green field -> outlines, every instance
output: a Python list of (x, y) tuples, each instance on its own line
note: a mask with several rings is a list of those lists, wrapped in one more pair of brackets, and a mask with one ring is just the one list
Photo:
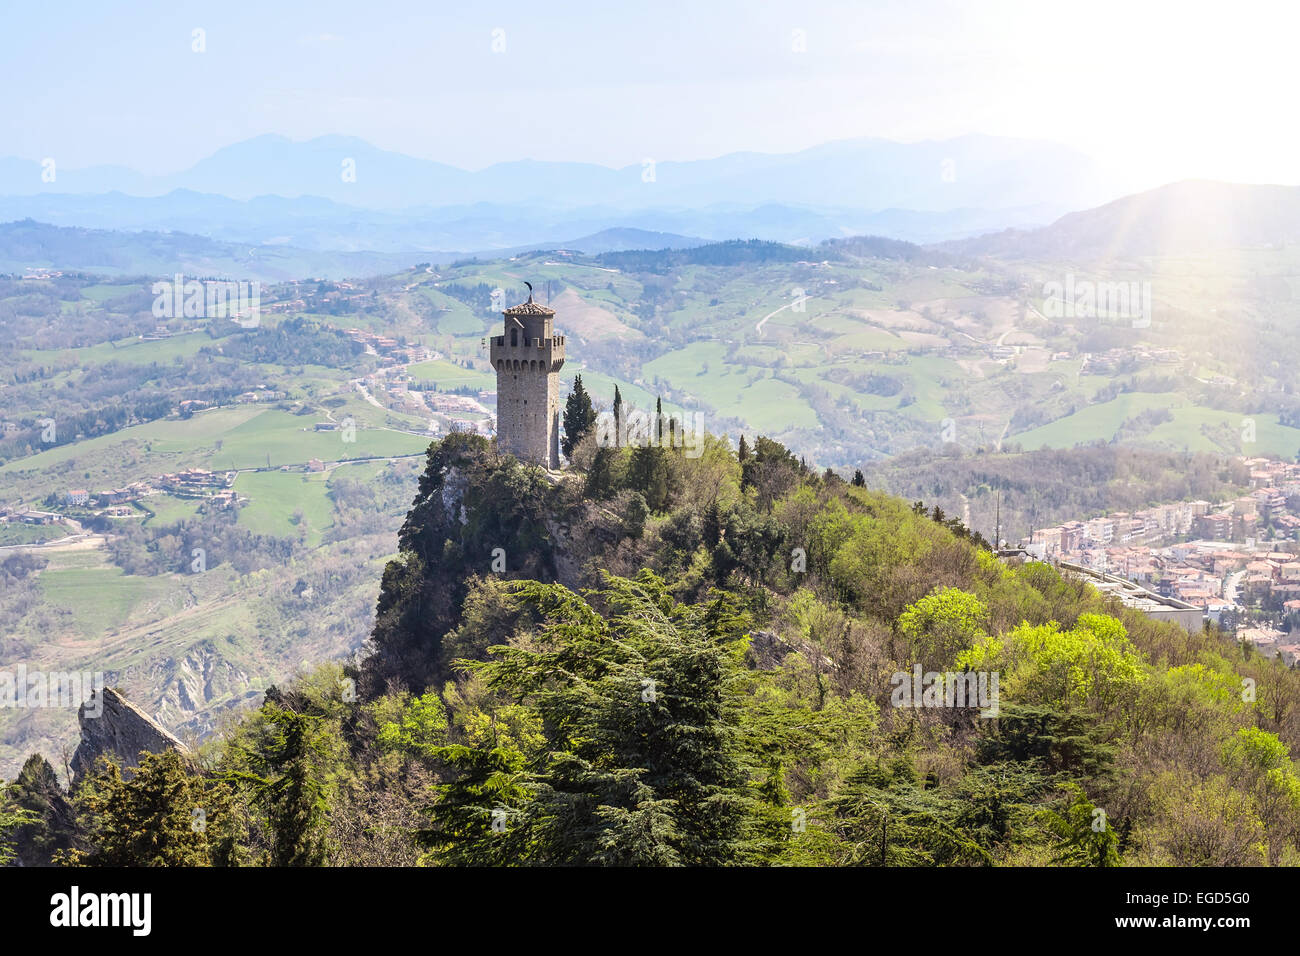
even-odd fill
[(771, 378), (771, 371), (727, 364), (724, 345), (714, 342), (697, 342), (644, 364), (643, 370), (647, 378), (662, 378), (674, 388), (713, 410), (718, 416), (741, 419), (757, 429), (775, 434), (794, 428), (815, 428), (818, 424), (817, 416), (801, 398), (797, 389), (785, 382)]
[(318, 416), (301, 416), (265, 406), (245, 405), (202, 412), (187, 420), (166, 420), (133, 426), (111, 434), (56, 448), (4, 465), (0, 473), (49, 469), (74, 460), (79, 468), (88, 461), (119, 461), (128, 445), (160, 458), (159, 470), (176, 470), (186, 467), (204, 467), (216, 471), (303, 464), (313, 458), (333, 460), (415, 454), (425, 450), (429, 439), (385, 429), (356, 427), (355, 432), (312, 430)]
[(22, 353), (24, 359), (31, 362), (90, 363), (113, 361), (141, 364), (170, 362), (179, 356), (187, 357), (195, 355), (203, 346), (212, 344), (212, 340), (203, 332), (176, 335), (163, 339), (147, 341), (137, 338), (129, 338), (88, 347), (58, 350), (27, 350)]
[(77, 627), (88, 636), (95, 636), (123, 624), (138, 605), (146, 601), (159, 599), (177, 587), (170, 578), (130, 576), (115, 566), (104, 565), (96, 567), (48, 569), (40, 573), (39, 584), (49, 605), (69, 611)]
[(164, 494), (149, 496), (141, 500), (140, 505), (154, 514), (146, 519), (146, 523), (161, 525), (173, 524), (179, 521), (192, 519), (197, 516), (199, 506), (202, 502), (198, 499), (180, 498)]
[(64, 524), (44, 525), (33, 525), (15, 521), (0, 523), (0, 546), (35, 544), (64, 537), (70, 533), (70, 529)]
[(1167, 408), (1178, 403), (1177, 396), (1163, 394), (1129, 393), (1107, 402), (1092, 405), (1043, 426), (1009, 436), (1028, 450), (1044, 447), (1061, 447), (1066, 448), (1099, 440), (1110, 441), (1125, 420), (1149, 408), (1160, 407)]
[(308, 473), (271, 471), (241, 473), (233, 486), (238, 493), (251, 499), (239, 512), (239, 522), (262, 534), (295, 538), (301, 530), (294, 516), (300, 511), (308, 529), (307, 542), (312, 545), (319, 542), (321, 533), (333, 523), (333, 505), (328, 495), (327, 472)]
[(413, 378), (434, 383), (441, 390), (448, 390), (465, 387), (483, 390), (494, 390), (496, 386), (495, 374), (471, 369), (467, 369), (445, 359), (436, 359), (431, 361), (409, 366), (408, 371)]
[[(1276, 415), (1226, 412), (1194, 405), (1176, 394), (1125, 393), (1110, 401), (1090, 406), (1048, 424), (1009, 437), (1029, 450), (1045, 447), (1070, 447), (1099, 440), (1112, 441), (1126, 420), (1148, 409), (1169, 408), (1173, 420), (1156, 425), (1143, 435), (1144, 443), (1178, 450), (1255, 455), (1270, 455), (1292, 459), (1300, 448), (1300, 430), (1279, 424)], [(1250, 433), (1248, 422), (1253, 423), (1254, 442), (1247, 440)]]

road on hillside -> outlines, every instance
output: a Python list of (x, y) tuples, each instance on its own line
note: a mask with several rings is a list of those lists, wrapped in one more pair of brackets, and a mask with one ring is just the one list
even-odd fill
[(803, 302), (807, 301), (808, 296), (803, 296), (788, 303), (770, 313), (757, 322), (755, 328), (761, 338), (763, 334), (762, 326), (770, 319), (781, 312)]

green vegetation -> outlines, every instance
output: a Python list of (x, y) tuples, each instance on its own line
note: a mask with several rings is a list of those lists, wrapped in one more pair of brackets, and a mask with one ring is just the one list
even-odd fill
[(332, 523), (333, 506), (328, 496), (327, 474), (323, 472), (310, 473), (270, 471), (243, 473), (235, 480), (234, 491), (250, 498), (249, 504), (239, 511), (239, 521), (258, 533), (282, 537), (295, 537), (311, 545), (319, 543), (322, 534)]
[[(1210, 628), (1194, 634), (1133, 612), (1042, 564), (1004, 565), (957, 519), (810, 469), (778, 443), (761, 435), (735, 453), (711, 436), (697, 459), (665, 447), (600, 449), (590, 434), (574, 446), (575, 469), (557, 484), (463, 433), (434, 444), (381, 585), (370, 655), (352, 665), (326, 664), (277, 689), (203, 746), (195, 775), (177, 757), (153, 758), (126, 784), (107, 766), (69, 794), (53, 793), (36, 757), (12, 787), (13, 807), (31, 807), (36, 819), (7, 822), (13, 851), (26, 863), (58, 858), (81, 863), (539, 865), (1294, 865), (1300, 861), (1300, 776), (1295, 759), (1300, 676)], [(186, 836), (180, 825), (198, 801), (210, 808), (206, 833)]]
[[(182, 735), (208, 736), (200, 762), (232, 795), (231, 828), (218, 842), (169, 844), (162, 859), (257, 863), (566, 862), (934, 864), (1294, 863), (1295, 676), (1210, 632), (1196, 636), (1134, 617), (1037, 567), (1005, 568), (988, 557), (984, 539), (1099, 513), (1242, 492), (1250, 478), (1234, 455), (1300, 450), (1296, 370), (1286, 364), (1288, 318), (1267, 279), (1294, 271), (1294, 250), (1253, 250), (1208, 259), (1147, 261), (1158, 305), (1149, 327), (1043, 319), (1042, 284), (1082, 265), (969, 260), (888, 241), (854, 239), (805, 248), (734, 242), (692, 250), (467, 262), (347, 283), (266, 284), (261, 327), (152, 316), (149, 280), (79, 276), (0, 281), (3, 505), (64, 511), (90, 533), (52, 547), (0, 553), (0, 657), (57, 670), (94, 667)], [(367, 352), (349, 328), (436, 350), (440, 358), (407, 366), (412, 386), (490, 400), (495, 381), (480, 342), (495, 321), (491, 292), (515, 289), (521, 275), (553, 286), (574, 383), (564, 449), (574, 466), (558, 485), (461, 434), (428, 448), (428, 415), (381, 393), (405, 357)], [(15, 799), (41, 822), (0, 815), (24, 861), (77, 849), (89, 860), (147, 859), (144, 848), (101, 822), (104, 805), (131, 818), (189, 769), (164, 766), (140, 784), (101, 779), (102, 800), (66, 793), (27, 754), (56, 754), (75, 733), (75, 711), (0, 712), (0, 764), (26, 781)], [(697, 459), (663, 447), (596, 448), (589, 423), (619, 394), (621, 416), (660, 407), (669, 421), (699, 411), (713, 433), (747, 434), (742, 454), (709, 437)], [(896, 707), (890, 678), (918, 666), (937, 673), (998, 671), (1003, 699), (996, 720), (958, 709)], [(125, 516), (65, 505), (67, 489), (114, 490), (192, 468), (211, 469), (240, 499), (222, 505), (161, 482)], [(0, 546), (54, 541), (72, 528), (0, 523)], [(672, 749), (676, 732), (714, 740), (712, 765)], [(348, 660), (371, 637), (367, 660), (302, 676), (303, 662)], [(668, 758), (697, 774), (696, 794), (663, 768)], [(144, 817), (165, 829), (184, 817), (180, 803)], [(644, 678), (664, 693), (654, 702), (624, 695)], [(707, 802), (708, 820), (681, 806)]]

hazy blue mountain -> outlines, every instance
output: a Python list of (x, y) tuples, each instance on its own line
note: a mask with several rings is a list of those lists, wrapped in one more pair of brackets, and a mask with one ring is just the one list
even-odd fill
[(1287, 245), (1300, 240), (1300, 186), (1234, 184), (1191, 179), (1131, 195), (1092, 209), (1070, 213), (1041, 228), (1030, 230), (1013, 229), (969, 239), (943, 243), (941, 248), (968, 255), (989, 255), (1010, 258), (1051, 258), (1099, 260), (1128, 257), (1205, 252), (1216, 249)]
[[(27, 220), (0, 224), (0, 273), (20, 274), (30, 269), (53, 269), (109, 275), (170, 275), (179, 271), (190, 276), (273, 281), (302, 277), (339, 278), (389, 273), (410, 267), (417, 259), (410, 254), (303, 250), (288, 246), (251, 246), (177, 232), (126, 232), (55, 226)], [(425, 258), (440, 256), (451, 259), (451, 254), (428, 253)]]
[(1121, 193), (1124, 187), (1080, 153), (1049, 143), (982, 136), (906, 144), (876, 139), (835, 142), (790, 154), (737, 153), (706, 160), (656, 162), (651, 171), (639, 158), (619, 169), (581, 163), (524, 160), (497, 164), (474, 172), (377, 148), (355, 137), (326, 136), (298, 143), (278, 135), (266, 135), (223, 147), (191, 168), (169, 176), (151, 177), (113, 167), (59, 171), (55, 183), (41, 183), (39, 162), (0, 159), (0, 195), (111, 192), (159, 196), (180, 188), (245, 200), (260, 196), (315, 196), (367, 209), (407, 209), (421, 205), (446, 206), (484, 201), (503, 204), (540, 203), (564, 207), (610, 206), (622, 210), (726, 204), (753, 206), (772, 204), (872, 211), (894, 208), (927, 211), (958, 209), (1012, 209), (1046, 204), (1061, 209), (1091, 206)]
[(54, 269), (115, 275), (168, 275), (179, 271), (192, 276), (220, 276), (271, 281), (305, 277), (334, 279), (397, 272), (419, 261), (445, 262), (475, 255), (488, 258), (545, 248), (565, 249), (589, 254), (636, 249), (678, 249), (704, 245), (707, 239), (633, 229), (610, 229), (566, 241), (475, 252), (437, 251), (397, 252), (318, 250), (304, 249), (288, 245), (250, 246), (181, 232), (117, 231), (59, 226), (27, 220), (0, 224), (0, 273), (22, 273), (30, 269)]
[(708, 244), (711, 240), (707, 239), (633, 228), (611, 228), (583, 237), (568, 240), (558, 244), (540, 243), (493, 251), (489, 254), (498, 256), (511, 255), (541, 249), (553, 248), (593, 255), (608, 252), (638, 250), (688, 249)]
[(1036, 226), (1054, 220), (1064, 209), (1040, 206), (1006, 210), (962, 209), (940, 212), (893, 209), (871, 212), (765, 203), (760, 205), (716, 204), (691, 208), (620, 209), (608, 206), (590, 206), (577, 209), (525, 203), (479, 203), (448, 206), (420, 206), (401, 211), (360, 209), (317, 197), (260, 196), (247, 201), (177, 189), (162, 196), (138, 197), (121, 193), (0, 196), (0, 222), (27, 219), (58, 225), (134, 231), (173, 231), (256, 245), (290, 245), (305, 249), (350, 251), (417, 252), (432, 249), (503, 249), (560, 243), (612, 229), (629, 229), (714, 240), (757, 238), (790, 243), (816, 242), (826, 238), (871, 233), (922, 243), (960, 238), (1010, 226)]

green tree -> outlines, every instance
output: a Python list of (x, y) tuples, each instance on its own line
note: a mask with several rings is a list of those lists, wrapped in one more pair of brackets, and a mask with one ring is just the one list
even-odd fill
[(636, 447), (631, 450), (625, 481), (626, 487), (641, 494), (652, 512), (662, 512), (668, 509), (673, 502), (679, 490), (680, 481), (675, 460), (668, 450), (653, 443)]
[(829, 805), (832, 829), (842, 844), (841, 865), (874, 866), (977, 865), (992, 863), (991, 855), (973, 836), (958, 824), (962, 803), (938, 791), (923, 789), (911, 763), (901, 756), (887, 762), (873, 757), (852, 775)]
[(17, 805), (11, 786), (0, 788), (0, 866), (8, 865), (15, 857), (13, 834), (15, 830), (37, 822), (39, 818), (35, 812)]
[(241, 766), (228, 772), (226, 778), (249, 787), (271, 833), (270, 864), (276, 866), (323, 866), (328, 859), (328, 804), (324, 777), (329, 750), (321, 717), (294, 712), (269, 701), (262, 708), (263, 723), (253, 748), (240, 748)]
[(531, 792), (526, 785), (525, 754), (509, 746), (479, 747), (457, 744), (441, 748), (439, 758), (452, 769), (454, 776), (451, 782), (434, 786), (436, 801), (430, 815), (432, 824), (418, 833), (419, 838), (427, 850), (426, 862), (445, 865), (488, 866), (508, 866), (528, 864), (534, 851), (523, 809), (529, 804)]
[[(524, 582), (519, 593), (539, 610), (544, 622), (534, 647), (494, 647), (495, 659), (485, 664), (465, 663), (503, 698), (526, 704), (537, 711), (547, 741), (523, 761), (488, 748), (446, 749), (443, 757), (462, 773), (433, 807), (427, 845), (453, 854), (456, 862), (482, 864), (500, 862), (504, 853), (516, 864), (713, 865), (736, 861), (742, 852), (745, 800), (738, 746), (739, 639), (745, 623), (731, 603), (720, 598), (703, 605), (677, 605), (661, 579), (645, 570), (632, 580), (605, 575), (603, 587), (586, 599), (558, 585)], [(457, 833), (471, 835), (457, 850), (450, 847)]]
[(223, 781), (201, 778), (178, 752), (170, 749), (158, 754), (143, 754), (131, 780), (124, 780), (119, 765), (104, 758), (79, 789), (75, 799), (90, 850), (75, 849), (55, 855), (64, 864), (100, 866), (194, 866), (231, 865), (239, 861), (238, 836), (242, 829), (231, 790)]
[(448, 724), (446, 709), (438, 695), (434, 691), (414, 698), (405, 697), (398, 700), (399, 712), (380, 724), (376, 739), (381, 749), (392, 752), (401, 752), (418, 756), (432, 756), (446, 743)]
[(566, 401), (563, 419), (564, 434), (561, 441), (561, 447), (566, 458), (572, 456), (574, 450), (582, 439), (592, 430), (596, 422), (596, 414), (590, 396), (585, 389), (580, 375), (575, 375), (573, 388)]
[(40, 754), (33, 754), (25, 762), (18, 776), (6, 792), (11, 809), (26, 812), (11, 833), (22, 865), (48, 865), (57, 852), (70, 850), (76, 842), (78, 831), (75, 809), (60, 785), (53, 767)]
[(977, 641), (984, 637), (988, 624), (989, 614), (987, 606), (974, 595), (956, 588), (939, 588), (907, 608), (898, 619), (898, 631), (908, 641), (912, 655), (911, 660), (936, 668), (946, 667), (960, 652), (968, 649)]
[(621, 443), (623, 420), (623, 400), (618, 386), (616, 383), (613, 404), (614, 430), (615, 431), (614, 446), (616, 448), (620, 447)]
[(1071, 783), (1065, 786), (1072, 798), (1062, 813), (1046, 807), (1039, 814), (1047, 830), (1058, 839), (1052, 862), (1062, 865), (1086, 867), (1110, 867), (1119, 866), (1118, 839), (1104, 812), (1093, 805), (1080, 785)]
[(1275, 865), (1280, 862), (1284, 847), (1295, 845), (1300, 835), (1300, 780), (1288, 746), (1273, 733), (1255, 727), (1241, 728), (1222, 747), (1222, 759), (1236, 786), (1251, 793), (1269, 836), (1269, 862)]
[(590, 500), (603, 500), (613, 495), (617, 489), (619, 484), (616, 469), (619, 454), (613, 448), (602, 446), (596, 449), (584, 482), (583, 495)]

